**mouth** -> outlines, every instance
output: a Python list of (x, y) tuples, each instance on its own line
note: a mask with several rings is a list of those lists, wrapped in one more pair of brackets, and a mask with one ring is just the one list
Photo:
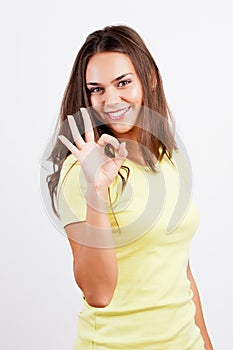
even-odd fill
[(108, 112), (106, 113), (108, 117), (112, 120), (120, 120), (124, 118), (126, 114), (131, 108), (131, 106), (129, 107), (125, 107), (127, 108), (122, 109), (112, 112)]

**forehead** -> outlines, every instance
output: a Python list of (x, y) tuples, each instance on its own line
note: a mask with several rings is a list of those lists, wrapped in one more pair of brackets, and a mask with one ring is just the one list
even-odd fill
[(113, 52), (106, 52), (102, 53), (98, 53), (91, 57), (88, 63), (86, 71), (86, 82), (109, 82), (118, 77), (122, 75), (127, 73), (131, 73), (136, 74), (134, 67), (128, 55), (123, 53)]

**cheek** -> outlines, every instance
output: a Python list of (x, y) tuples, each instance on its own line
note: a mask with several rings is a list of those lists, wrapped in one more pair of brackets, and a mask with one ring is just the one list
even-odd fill
[(91, 96), (90, 99), (92, 107), (97, 107), (100, 103), (99, 102), (99, 98), (98, 100), (97, 96)]
[(105, 119), (102, 113), (103, 107), (100, 103), (99, 99), (95, 97), (93, 98), (91, 98), (91, 106), (96, 113), (95, 114), (96, 118), (101, 122), (99, 123), (105, 122)]
[(133, 102), (140, 105), (141, 104), (143, 99), (143, 95), (142, 90), (140, 86), (136, 86), (134, 87), (128, 92), (128, 96), (129, 100), (133, 100), (131, 101)]
[(104, 94), (100, 93), (101, 94), (94, 94), (90, 95), (90, 100), (92, 107), (98, 109), (98, 106), (100, 109), (102, 105), (103, 107), (104, 101)]

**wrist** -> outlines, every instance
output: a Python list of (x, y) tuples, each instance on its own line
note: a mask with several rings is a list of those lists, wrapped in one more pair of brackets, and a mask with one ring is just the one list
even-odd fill
[(88, 185), (87, 188), (85, 196), (86, 197), (87, 205), (93, 209), (97, 211), (105, 212), (105, 214), (108, 210), (108, 188), (101, 186), (102, 187), (98, 187), (94, 185)]

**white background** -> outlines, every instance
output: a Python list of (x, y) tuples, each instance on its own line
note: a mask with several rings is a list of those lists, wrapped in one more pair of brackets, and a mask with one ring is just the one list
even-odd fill
[(111, 1), (0, 1), (1, 11), (1, 136), (1, 251), (0, 272), (1, 294), (0, 305), (1, 331), (0, 348), (6, 350), (72, 350), (76, 329), (77, 314), (81, 307), (81, 297), (73, 277), (71, 251), (68, 242), (57, 230), (48, 217), (43, 206), (40, 193), (40, 158), (55, 124), (61, 100), (74, 59), (86, 36), (92, 31), (110, 24), (127, 24), (136, 29), (144, 39), (155, 58), (161, 72), (168, 101), (177, 123), (177, 130), (187, 148), (193, 167), (193, 189), (201, 214), (201, 222), (192, 243), (191, 256), (191, 266), (199, 288), (207, 326), (216, 350), (232, 350), (233, 313), (232, 258), (233, 237), (232, 212), (232, 178), (233, 166), (232, 143), (232, 61), (233, 6), (231, 1), (224, 0), (190, 1)]

